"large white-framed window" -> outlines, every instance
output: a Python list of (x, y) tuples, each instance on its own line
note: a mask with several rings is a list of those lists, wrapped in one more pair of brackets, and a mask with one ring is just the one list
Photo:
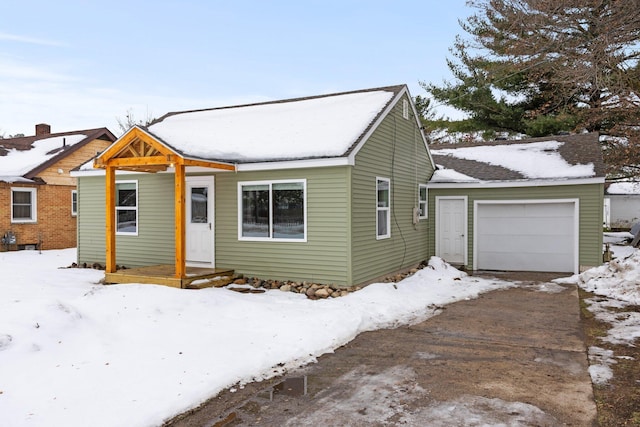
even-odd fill
[(77, 211), (78, 201), (77, 197), (78, 195), (77, 190), (71, 190), (71, 215), (73, 216), (77, 216)]
[(116, 234), (123, 235), (138, 235), (138, 182), (134, 180), (130, 181), (116, 181), (115, 185), (116, 211)]
[(427, 207), (428, 193), (427, 186), (424, 184), (419, 184), (418, 192), (419, 206), (418, 204), (419, 212), (419, 219), (426, 219), (428, 215)]
[(390, 212), (391, 200), (390, 179), (380, 177), (376, 177), (376, 238), (379, 239), (389, 238), (391, 233), (390, 230)]
[(33, 223), (37, 222), (37, 189), (34, 188), (11, 187), (11, 223)]
[(301, 241), (306, 242), (307, 236), (306, 179), (294, 180), (252, 181), (238, 183), (238, 240), (271, 241)]

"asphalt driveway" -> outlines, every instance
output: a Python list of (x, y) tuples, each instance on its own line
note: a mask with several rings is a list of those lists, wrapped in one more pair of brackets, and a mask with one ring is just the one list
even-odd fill
[(509, 274), (500, 278), (520, 280), (515, 287), (482, 295), (477, 299), (459, 302), (444, 307), (439, 315), (414, 326), (363, 333), (350, 343), (319, 359), (317, 363), (285, 377), (248, 385), (243, 388), (225, 391), (198, 410), (170, 424), (174, 426), (305, 426), (391, 426), (395, 425), (464, 426), (498, 425), (515, 426), (594, 426), (596, 417), (585, 345), (582, 337), (577, 289), (572, 285), (557, 285), (546, 281), (551, 276), (536, 274)]

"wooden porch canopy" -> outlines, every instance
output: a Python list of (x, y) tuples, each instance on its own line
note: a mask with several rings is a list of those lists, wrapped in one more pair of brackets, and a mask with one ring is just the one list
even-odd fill
[(226, 163), (196, 159), (186, 158), (165, 145), (139, 127), (133, 127), (97, 157), (93, 167), (106, 169), (106, 273), (113, 273), (116, 269), (116, 247), (115, 243), (116, 223), (115, 175), (117, 170), (152, 173), (165, 171), (169, 168), (175, 168), (174, 188), (175, 200), (175, 278), (186, 278), (186, 249), (185, 234), (186, 228), (185, 211), (185, 167), (190, 166), (195, 166), (227, 171), (236, 171), (235, 165)]

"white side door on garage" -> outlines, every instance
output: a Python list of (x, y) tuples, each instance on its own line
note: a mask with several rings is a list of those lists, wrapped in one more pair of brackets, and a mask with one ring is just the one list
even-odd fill
[(579, 229), (578, 200), (530, 200), (508, 201), (474, 201), (474, 269), (481, 270), (529, 271), (564, 272), (578, 273), (578, 237)]
[(467, 197), (436, 197), (436, 255), (451, 264), (457, 264), (464, 265), (467, 261), (466, 252), (467, 241), (466, 237), (467, 231)]

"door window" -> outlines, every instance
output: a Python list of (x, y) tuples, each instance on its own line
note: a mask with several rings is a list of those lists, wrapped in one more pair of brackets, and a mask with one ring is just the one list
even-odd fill
[(191, 187), (191, 223), (209, 223), (208, 200), (208, 187)]

